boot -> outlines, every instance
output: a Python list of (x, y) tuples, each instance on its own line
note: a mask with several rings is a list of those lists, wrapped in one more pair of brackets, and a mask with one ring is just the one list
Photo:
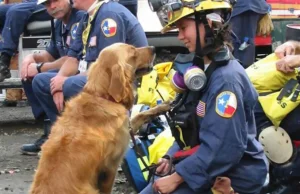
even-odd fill
[(44, 134), (32, 144), (24, 144), (21, 148), (21, 150), (22, 154), (27, 155), (36, 155), (41, 151), (41, 147), (46, 141), (47, 140), (50, 133), (51, 125), (51, 123), (49, 119), (45, 120), (44, 121)]
[(229, 178), (225, 177), (217, 177), (214, 184), (212, 188), (212, 193), (215, 194), (234, 194), (234, 192), (232, 188), (231, 187), (231, 180)]
[(1, 53), (0, 54), (0, 82), (2, 82), (5, 80), (3, 79), (10, 78), (11, 76), (10, 70), (9, 68), (10, 64), (11, 56), (3, 52)]

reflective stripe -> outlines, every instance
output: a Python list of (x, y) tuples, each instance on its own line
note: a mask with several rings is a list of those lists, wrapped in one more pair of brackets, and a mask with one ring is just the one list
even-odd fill
[[(141, 170), (142, 173), (143, 171), (143, 176), (146, 181), (148, 181), (149, 171), (144, 171), (146, 168), (141, 160), (141, 158), (138, 158), (137, 160), (140, 168)], [(143, 156), (143, 158), (144, 162), (148, 165), (146, 166), (149, 166), (149, 161), (147, 157), (148, 156)]]

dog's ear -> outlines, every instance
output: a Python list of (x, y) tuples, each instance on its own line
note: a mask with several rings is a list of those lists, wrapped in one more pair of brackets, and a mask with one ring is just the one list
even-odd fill
[(118, 64), (115, 64), (111, 69), (111, 76), (110, 83), (108, 91), (109, 95), (117, 102), (119, 102), (124, 98), (125, 94), (125, 87), (126, 81), (125, 74), (124, 70), (122, 66)]

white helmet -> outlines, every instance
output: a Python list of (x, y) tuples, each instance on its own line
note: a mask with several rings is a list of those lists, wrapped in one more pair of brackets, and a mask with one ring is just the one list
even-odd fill
[(42, 4), (48, 1), (46, 0), (38, 0), (37, 2), (38, 6), (40, 4)]

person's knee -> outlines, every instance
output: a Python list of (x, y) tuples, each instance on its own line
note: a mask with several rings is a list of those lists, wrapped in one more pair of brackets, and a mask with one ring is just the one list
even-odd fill
[(46, 88), (49, 88), (50, 86), (50, 81), (49, 77), (44, 74), (37, 74), (32, 81), (32, 87), (34, 92), (39, 92)]
[(68, 79), (64, 82), (63, 89), (63, 93), (66, 99), (67, 99), (75, 95), (81, 91), (82, 90), (78, 89), (78, 84), (75, 82), (77, 82), (76, 79)]
[(79, 94), (77, 93), (81, 92), (86, 82), (86, 76), (74, 76), (65, 80), (63, 87), (63, 93), (66, 98), (67, 99), (73, 96)]

